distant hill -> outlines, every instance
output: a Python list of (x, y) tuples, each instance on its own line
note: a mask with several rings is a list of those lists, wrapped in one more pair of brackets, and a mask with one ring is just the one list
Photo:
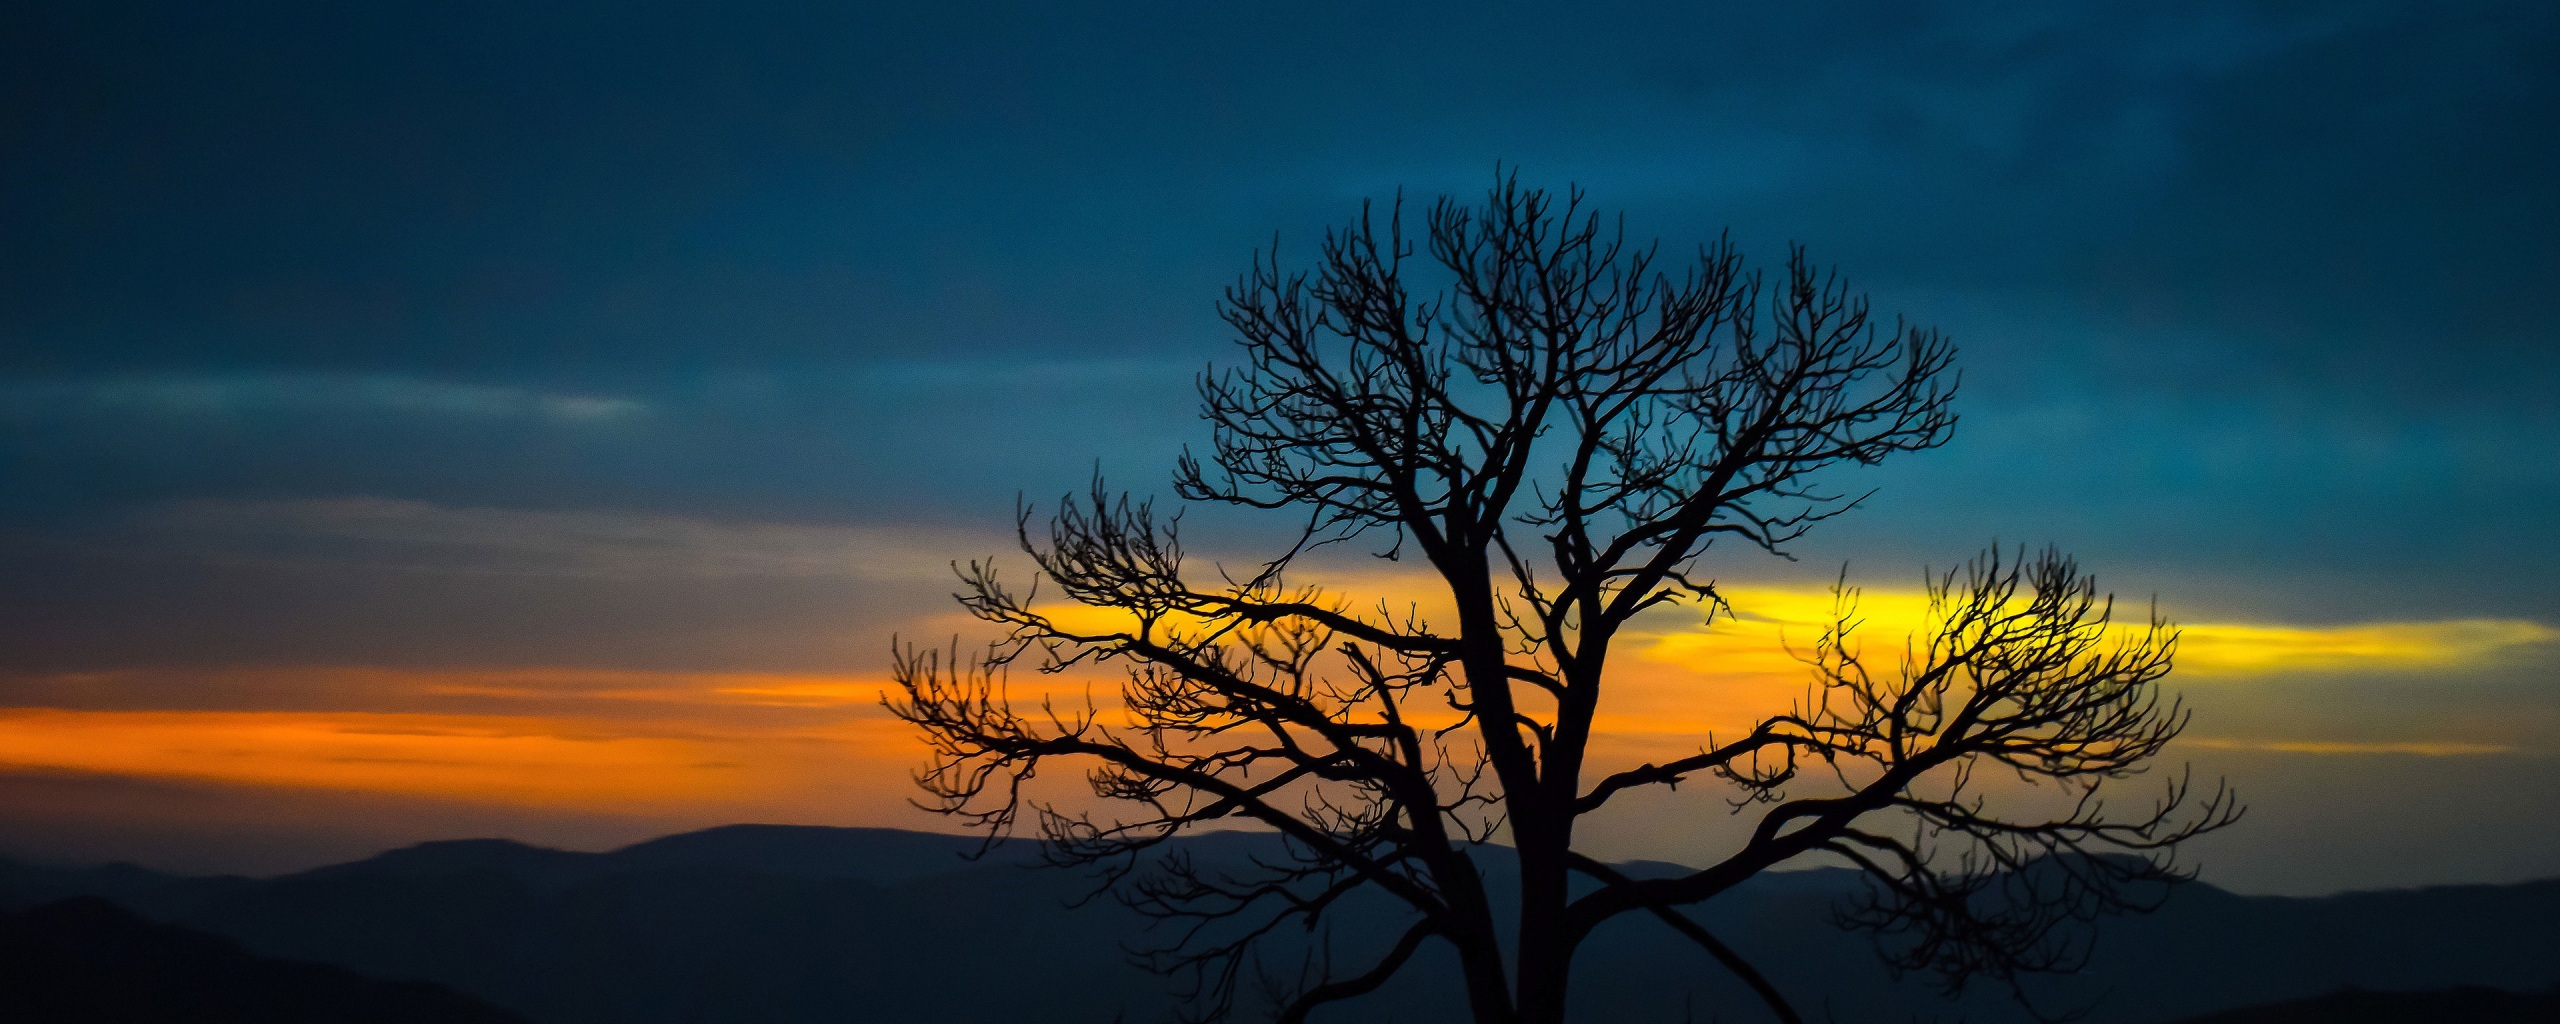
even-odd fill
[[(1130, 965), (1123, 944), (1146, 942), (1146, 921), (1109, 898), (1070, 908), (1093, 884), (1079, 873), (1038, 867), (1035, 845), (1002, 844), (974, 862), (975, 839), (894, 830), (737, 825), (656, 840), (609, 853), (572, 853), (495, 840), (432, 843), (276, 879), (180, 878), (129, 868), (65, 869), (0, 865), (0, 906), (93, 893), (148, 917), (223, 935), (260, 954), (334, 964), (376, 976), (429, 978), (544, 1024), (792, 1024), (847, 1020), (1003, 1024), (1027, 1020), (1143, 1024), (1172, 1019), (1166, 980)], [(2408, 991), (2472, 986), (2539, 992), (2560, 981), (2560, 881), (2291, 899), (2239, 896), (2201, 885), (2184, 888), (2160, 914), (2110, 922), (2089, 971), (2036, 985), (2045, 1009), (2090, 1008), (2089, 1024), (2152, 1024), (2245, 1006), (2316, 997), (2348, 987)], [(1935, 1019), (2001, 1024), (2031, 1019), (2003, 992), (1980, 986), (1951, 1002), (1917, 979), (1892, 979), (1863, 938), (1834, 930), (1829, 911), (1859, 883), (1845, 871), (1764, 875), (1698, 916), (1798, 997), (1811, 1016), (1848, 1021)], [(1576, 967), (1574, 1017), (1597, 1022), (1765, 1021), (1765, 1010), (1686, 941), (1651, 919), (1627, 918), (1597, 932)], [(1370, 999), (1319, 1021), (1455, 1022), (1453, 966), (1435, 950)], [(1332, 934), (1346, 945), (1382, 943), (1395, 924), (1389, 907), (1345, 905)], [(1241, 858), (1271, 845), (1266, 836), (1232, 833), (1187, 838), (1176, 847), (1205, 862)], [(1506, 849), (1482, 851), (1495, 882), (1511, 870)], [(1629, 869), (1654, 875), (1676, 867), (1649, 863)]]
[(859, 880), (880, 884), (891, 884), (965, 869), (973, 863), (1029, 864), (1038, 862), (1038, 844), (1022, 841), (1004, 841), (981, 856), (979, 838), (888, 829), (765, 825), (731, 825), (647, 841), (607, 855), (616, 863), (640, 869), (709, 866), (749, 869), (802, 878)]
[(526, 1024), (525, 1019), (427, 981), (378, 981), (342, 968), (258, 957), (221, 938), (170, 925), (152, 923), (97, 897), (77, 897), (21, 911), (0, 912), (0, 1019), (19, 1024)]
[(2243, 1008), (2191, 1018), (2175, 1024), (2549, 1024), (2560, 1021), (2560, 992), (2518, 993), (2480, 988), (2424, 992), (2369, 992), (2348, 990), (2310, 999)]

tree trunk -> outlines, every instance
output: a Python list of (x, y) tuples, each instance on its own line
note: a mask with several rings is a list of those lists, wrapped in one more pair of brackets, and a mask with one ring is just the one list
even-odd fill
[(1521, 915), (1516, 965), (1519, 1017), (1523, 1024), (1562, 1024), (1572, 951), (1566, 930), (1567, 861), (1562, 843), (1558, 842), (1559, 824), (1540, 815), (1515, 827), (1514, 837), (1520, 854)]
[(1459, 953), (1472, 1018), (1475, 1024), (1521, 1024), (1521, 1019), (1514, 1011), (1508, 982), (1499, 947), (1491, 935), (1485, 935), (1480, 942), (1459, 944)]

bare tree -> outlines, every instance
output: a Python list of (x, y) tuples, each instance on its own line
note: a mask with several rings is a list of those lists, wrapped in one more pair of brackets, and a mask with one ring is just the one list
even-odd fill
[[(1843, 911), (1900, 967), (1930, 970), (1951, 987), (2076, 964), (2091, 917), (2146, 906), (2179, 873), (2172, 847), (2237, 815), (2224, 793), (2191, 801), (2182, 782), (2142, 816), (2110, 817), (2101, 786), (2143, 768), (2186, 722), (2158, 690), (2176, 640), (2161, 620), (2112, 626), (2109, 603), (2067, 557), (1989, 554), (1931, 583), (1932, 624), (1887, 665), (1869, 662), (1855, 641), (1855, 593), (1843, 587), (1836, 624), (1802, 655), (1818, 683), (1799, 704), (1680, 760), (1585, 777), (1613, 641), (1648, 609), (1687, 605), (1712, 618), (1725, 603), (1697, 563), (1720, 540), (1774, 553), (1858, 501), (1815, 483), (1820, 469), (1943, 445), (1953, 431), (1953, 347), (1934, 330), (1874, 324), (1865, 299), (1794, 251), (1771, 288), (1721, 241), (1675, 273), (1567, 196), (1500, 181), (1482, 207), (1439, 200), (1419, 241), (1404, 236), (1401, 207), (1328, 234), (1311, 275), (1259, 256), (1221, 304), (1245, 362), (1199, 382), (1213, 446), (1177, 466), (1179, 497), (1296, 514), (1297, 542), (1247, 574), (1190, 575), (1173, 521), (1101, 485), (1063, 504), (1040, 537), (1022, 512), (1022, 547), (1065, 599), (1119, 613), (1109, 626), (1066, 621), (982, 562), (964, 570), (963, 606), (1007, 632), (982, 655), (902, 648), (891, 709), (930, 739), (929, 806), (1000, 836), (1030, 810), (1056, 861), (1103, 867), (1133, 906), (1177, 925), (1154, 964), (1191, 978), (1189, 1010), (1205, 1020), (1239, 1011), (1238, 988), (1275, 973), (1255, 955), (1283, 925), (1313, 929), (1355, 892), (1380, 892), (1408, 910), (1409, 927), (1371, 961), (1337, 970), (1329, 949), (1281, 972), (1271, 1007), (1282, 1022), (1376, 989), (1434, 941), (1453, 948), (1475, 1021), (1550, 1024), (1562, 1020), (1574, 951), (1600, 924), (1629, 913), (1660, 918), (1750, 985), (1784, 1021), (1801, 1019), (1771, 982), (1686, 913), (1770, 867), (1827, 855), (1865, 869), (1872, 899)], [(1758, 827), (1722, 862), (1675, 877), (1630, 878), (1576, 850), (1576, 825), (1627, 792), (1719, 778)], [(1291, 567), (1316, 547), (1364, 539), (1383, 557), (1428, 565), (1445, 619), (1353, 602), (1295, 580)], [(1232, 817), (1276, 831), (1289, 854), (1238, 866), (1139, 856), (1187, 829)], [(1014, 706), (1002, 676), (1011, 665), (1126, 670), (1116, 702)], [(1107, 812), (1066, 810), (1026, 794), (1025, 783), (1050, 760), (1080, 762)], [(1995, 768), (2068, 793), (2057, 815), (2000, 813), (1974, 779)], [(1516, 922), (1500, 922), (1482, 860), (1497, 837), (1517, 851)]]

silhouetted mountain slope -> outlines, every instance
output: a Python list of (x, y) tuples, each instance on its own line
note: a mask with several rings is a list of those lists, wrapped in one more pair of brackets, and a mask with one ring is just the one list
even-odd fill
[[(749, 869), (805, 878), (854, 879), (885, 885), (966, 868), (982, 846), (979, 838), (887, 829), (765, 825), (732, 825), (662, 838), (631, 846), (608, 855), (615, 863), (636, 867), (714, 866)], [(1037, 844), (1010, 840), (987, 852), (978, 863), (1019, 864), (1037, 861)]]
[(2560, 879), (2512, 885), (2476, 885), (2355, 893), (2309, 899), (2243, 897), (2205, 886), (2189, 886), (2158, 914), (2119, 921), (2106, 931), (2101, 960), (2062, 987), (2085, 999), (2113, 992), (2137, 992), (2159, 1019), (2195, 1015), (2224, 1008), (2278, 1002), (2351, 988), (2372, 991), (2410, 991), (2472, 986), (2538, 993), (2560, 982)]
[[(737, 826), (661, 839), (605, 854), (567, 853), (500, 841), (431, 843), (356, 862), (268, 880), (172, 878), (132, 869), (0, 869), (0, 894), (91, 890), (148, 915), (222, 934), (264, 954), (333, 963), (375, 975), (430, 978), (548, 1024), (777, 1023), (845, 1020), (966, 1022), (1168, 1020), (1165, 980), (1129, 965), (1122, 944), (1146, 942), (1145, 920), (1108, 898), (1069, 908), (1092, 884), (1080, 873), (1031, 867), (1037, 848), (1017, 843), (967, 862), (974, 840), (893, 830)], [(2161, 914), (2109, 923), (2090, 971), (2037, 986), (2048, 1007), (2094, 1006), (2090, 1024), (2142, 1024), (2344, 988), (2429, 989), (2473, 984), (2536, 992), (2560, 980), (2560, 881), (2301, 899), (2241, 897), (2200, 885), (2185, 888)], [(1768, 875), (1718, 901), (1700, 920), (1753, 959), (1812, 1014), (1848, 1021), (1964, 1018), (1985, 1024), (2027, 1019), (2003, 991), (1980, 987), (1951, 1003), (1914, 979), (1896, 984), (1863, 938), (1834, 930), (1830, 911), (1859, 884), (1845, 871)], [(1598, 931), (1576, 967), (1575, 1018), (1619, 1022), (1766, 1019), (1763, 1009), (1686, 940), (1653, 920), (1633, 916)], [(1459, 1020), (1446, 953), (1432, 951), (1371, 999), (1321, 1020), (1422, 1023)], [(1391, 907), (1357, 902), (1341, 908), (1332, 936), (1346, 947), (1382, 945), (1397, 929)], [(1234, 833), (1187, 838), (1176, 847), (1207, 863), (1270, 848), (1269, 836)], [(1487, 849), (1482, 860), (1497, 892), (1512, 868), (1506, 850)], [(1649, 863), (1629, 869), (1652, 875), (1677, 868)]]
[(2466, 988), (2443, 991), (2415, 992), (2343, 991), (2311, 999), (2225, 1011), (2187, 1019), (2175, 1024), (2548, 1024), (2560, 1020), (2560, 993), (2517, 993), (2479, 988)]
[(97, 896), (133, 908), (148, 917), (167, 918), (196, 901), (228, 892), (253, 889), (262, 884), (259, 880), (235, 876), (176, 876), (121, 863), (88, 868), (67, 868), (16, 864), (0, 858), (0, 908), (26, 908), (74, 896)]
[(341, 968), (258, 957), (221, 938), (170, 925), (152, 923), (97, 897), (77, 897), (21, 911), (0, 912), (0, 1019), (21, 1024), (524, 1024), (524, 1019), (430, 982), (375, 980)]

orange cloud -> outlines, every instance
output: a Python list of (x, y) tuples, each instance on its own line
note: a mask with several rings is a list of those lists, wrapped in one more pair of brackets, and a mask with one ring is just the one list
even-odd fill
[(392, 793), (514, 805), (610, 810), (659, 810), (690, 804), (789, 805), (849, 775), (868, 785), (904, 773), (918, 750), (891, 721), (868, 718), (810, 731), (713, 732), (682, 722), (638, 723), (517, 716), (291, 712), (74, 711), (34, 709), (0, 712), (0, 762), (17, 767), (236, 784)]
[(253, 666), (210, 668), (155, 668), (7, 676), (5, 681), (19, 706), (132, 710), (175, 709), (376, 711), (387, 712), (517, 713), (534, 702), (580, 705), (584, 713), (612, 717), (699, 713), (722, 708), (875, 706), (887, 681), (880, 676), (815, 673), (712, 672), (549, 667), (431, 669), (365, 666)]

